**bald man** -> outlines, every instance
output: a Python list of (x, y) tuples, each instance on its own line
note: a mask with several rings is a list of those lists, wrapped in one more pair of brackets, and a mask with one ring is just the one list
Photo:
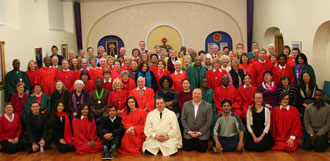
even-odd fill
[(134, 96), (137, 100), (139, 108), (143, 109), (147, 112), (154, 110), (154, 93), (153, 89), (149, 88), (145, 86), (146, 82), (144, 77), (139, 77), (137, 80), (137, 88), (132, 90), (129, 92), (129, 96)]
[(94, 77), (95, 79), (100, 78), (103, 80), (104, 79), (103, 72), (105, 68), (106, 70), (106, 64), (107, 66), (106, 62), (107, 63), (106, 59), (102, 57), (101, 59), (100, 57), (99, 65), (100, 63), (100, 67), (99, 67), (94, 71), (94, 75), (96, 77)]
[(90, 77), (90, 79), (95, 80), (94, 77), (95, 77), (94, 74), (94, 70), (92, 70), (92, 69), (88, 67), (88, 63), (87, 59), (83, 58), (81, 64), (82, 68), (77, 71), (76, 70), (75, 76), (76, 74), (76, 80), (80, 80), (81, 72), (84, 70), (86, 70), (88, 73)]

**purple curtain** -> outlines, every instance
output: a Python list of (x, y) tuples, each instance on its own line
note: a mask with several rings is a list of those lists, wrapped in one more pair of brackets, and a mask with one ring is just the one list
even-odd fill
[(252, 43), (253, 29), (253, 21), (254, 5), (254, 0), (247, 0), (247, 38), (248, 52), (252, 50), (251, 47)]
[(81, 21), (80, 5), (80, 3), (75, 2), (74, 5), (74, 17), (75, 21), (76, 37), (78, 50), (82, 49), (82, 36)]

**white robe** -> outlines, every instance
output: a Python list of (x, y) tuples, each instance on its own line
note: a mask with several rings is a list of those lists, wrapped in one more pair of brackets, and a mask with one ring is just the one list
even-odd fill
[[(146, 119), (144, 131), (146, 138), (142, 149), (144, 153), (146, 150), (155, 155), (157, 155), (158, 151), (160, 150), (164, 156), (168, 156), (174, 154), (179, 150), (177, 149), (182, 147), (182, 138), (179, 125), (178, 122), (177, 117), (174, 112), (169, 110), (166, 107), (162, 112), (162, 119), (160, 119), (160, 112), (156, 109), (155, 109), (148, 114)], [(169, 139), (164, 142), (160, 142), (153, 137), (157, 135), (160, 135), (169, 136)]]

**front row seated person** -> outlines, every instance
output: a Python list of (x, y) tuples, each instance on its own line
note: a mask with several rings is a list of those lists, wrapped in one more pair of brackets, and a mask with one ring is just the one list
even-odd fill
[(104, 117), (102, 120), (98, 129), (98, 136), (101, 138), (103, 146), (104, 152), (102, 158), (104, 160), (109, 159), (113, 159), (114, 152), (116, 148), (119, 148), (121, 139), (124, 134), (125, 130), (123, 125), (122, 123), (122, 119), (121, 117), (117, 115), (117, 106), (113, 105), (107, 106), (107, 110), (109, 117)]
[(323, 152), (328, 147), (330, 126), (330, 106), (323, 101), (324, 94), (322, 90), (316, 90), (315, 93), (314, 97), (315, 97), (314, 103), (308, 105), (305, 111), (304, 120), (306, 131), (304, 134), (303, 145), (303, 149), (309, 150), (313, 149), (318, 152)]
[(147, 116), (145, 124), (144, 132), (146, 136), (146, 139), (143, 145), (143, 150), (145, 153), (148, 152), (156, 156), (160, 150), (164, 156), (169, 156), (174, 154), (179, 150), (177, 149), (182, 147), (182, 139), (179, 125), (176, 114), (172, 111), (166, 108), (165, 107), (165, 103), (164, 98), (160, 97), (155, 99), (156, 109), (150, 112)]
[(184, 138), (183, 139), (183, 149), (186, 151), (190, 151), (194, 149), (198, 149), (196, 150), (200, 152), (204, 152), (207, 150), (208, 146), (208, 142), (210, 135), (210, 128), (212, 124), (213, 115), (212, 110), (212, 105), (203, 100), (202, 99), (202, 93), (201, 89), (197, 88), (193, 90), (193, 95), (192, 93), (193, 100), (187, 101), (189, 102), (184, 103), (181, 118), (182, 124), (184, 129), (183, 134)]
[(244, 146), (243, 139), (244, 141), (244, 126), (241, 121), (241, 120), (236, 113), (231, 112), (232, 108), (232, 103), (229, 99), (224, 99), (221, 104), (222, 110), (223, 110), (217, 117), (215, 121), (215, 123), (213, 131), (213, 139), (215, 144), (213, 148), (214, 153), (215, 152), (228, 152), (237, 150), (238, 151), (242, 151)]
[(42, 149), (47, 149), (49, 148), (49, 144), (51, 140), (51, 135), (48, 134), (48, 119), (47, 114), (41, 113), (40, 112), (40, 103), (36, 100), (35, 100), (31, 102), (31, 108), (30, 106), (31, 111), (27, 116), (25, 119), (25, 124), (26, 134), (27, 134), (24, 140), (25, 142), (26, 147), (28, 147), (28, 152), (31, 153), (35, 152)]

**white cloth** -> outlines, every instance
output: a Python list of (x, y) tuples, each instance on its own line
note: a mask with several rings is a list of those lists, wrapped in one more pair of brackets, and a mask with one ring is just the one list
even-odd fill
[(12, 117), (11, 115), (11, 119), (6, 115), (8, 114), (4, 114), (5, 118), (10, 122), (13, 122), (14, 120), (14, 113), (11, 113)]
[[(175, 113), (165, 108), (162, 112), (162, 119), (160, 119), (160, 111), (157, 110), (159, 109), (155, 109), (148, 114), (146, 119), (144, 131), (146, 138), (142, 149), (144, 153), (147, 149), (151, 154), (157, 155), (158, 151), (160, 150), (164, 156), (168, 156), (174, 154), (179, 150), (177, 149), (182, 147), (182, 138), (179, 125)], [(160, 135), (169, 136), (169, 139), (164, 142), (160, 142), (154, 138), (156, 135)]]
[[(265, 117), (265, 121), (264, 123), (265, 127), (263, 132), (266, 132), (264, 133), (268, 134), (270, 127), (271, 117), (271, 113), (269, 109), (265, 107), (264, 106)], [(248, 133), (252, 133), (253, 131), (251, 127), (253, 124), (253, 119), (252, 110), (250, 107), (247, 112), (246, 121), (247, 126), (247, 130), (250, 132)]]

